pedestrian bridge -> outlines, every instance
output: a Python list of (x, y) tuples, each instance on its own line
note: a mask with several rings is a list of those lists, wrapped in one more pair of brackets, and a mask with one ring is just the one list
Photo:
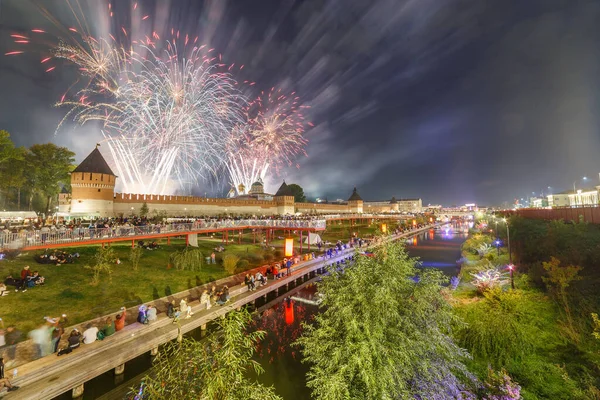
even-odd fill
[(152, 224), (141, 226), (125, 225), (103, 228), (82, 228), (28, 231), (19, 233), (5, 233), (0, 236), (0, 250), (13, 249), (30, 250), (74, 246), (89, 245), (131, 240), (133, 245), (138, 241), (143, 240), (219, 232), (241, 231), (250, 229), (265, 230), (269, 232), (276, 230), (323, 231), (326, 226), (326, 220), (300, 219), (244, 219), (240, 220), (201, 220), (189, 223)]

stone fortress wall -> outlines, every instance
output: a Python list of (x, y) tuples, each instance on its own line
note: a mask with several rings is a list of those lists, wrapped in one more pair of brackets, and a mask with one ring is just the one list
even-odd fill
[[(73, 215), (108, 217), (138, 215), (144, 203), (148, 206), (149, 215), (161, 214), (171, 217), (189, 217), (207, 215), (238, 215), (242, 214), (259, 215), (292, 215), (296, 213), (311, 214), (375, 213), (398, 212), (410, 207), (412, 212), (420, 212), (422, 207), (414, 207), (417, 203), (398, 202), (393, 197), (391, 201), (375, 202), (364, 202), (355, 189), (346, 203), (295, 203), (293, 195), (284, 181), (274, 196), (263, 193), (263, 185), (261, 181), (255, 182), (247, 195), (230, 198), (213, 198), (190, 196), (152, 195), (121, 193), (114, 192), (117, 177), (112, 171), (99, 151), (97, 146), (71, 174), (72, 194), (64, 193), (59, 196), (61, 211)], [(245, 188), (240, 187), (240, 192), (245, 193)]]

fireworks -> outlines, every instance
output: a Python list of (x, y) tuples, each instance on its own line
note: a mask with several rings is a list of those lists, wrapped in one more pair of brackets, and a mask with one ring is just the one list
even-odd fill
[[(242, 94), (232, 74), (243, 69), (243, 65), (225, 64), (212, 47), (198, 44), (198, 39), (173, 29), (169, 39), (161, 39), (162, 34), (142, 29), (144, 25), (153, 22), (149, 15), (143, 15), (136, 2), (132, 7), (131, 13), (138, 16), (139, 35), (121, 26), (105, 37), (95, 37), (88, 33), (85, 15), (77, 15), (75, 6), (66, 0), (81, 26), (60, 29), (68, 33), (54, 42), (51, 55), (45, 54), (40, 62), (46, 72), (54, 71), (58, 59), (78, 68), (79, 78), (60, 100), (57, 105), (69, 108), (59, 127), (69, 120), (82, 124), (98, 120), (124, 191), (132, 193), (161, 194), (190, 191), (200, 181), (223, 182), (224, 171), (228, 181), (236, 187), (242, 182), (248, 188), (259, 178), (264, 179), (269, 171), (277, 172), (285, 165), (292, 165), (297, 155), (303, 154), (306, 141), (303, 137), (305, 123), (297, 95), (284, 96), (280, 90), (273, 89), (249, 102)], [(44, 37), (43, 43), (48, 44), (50, 34), (39, 28), (25, 33), (19, 32), (12, 35), (14, 42), (22, 46), (31, 46), (40, 35)], [(21, 49), (5, 52), (6, 57), (23, 54)], [(111, 19), (117, 12), (109, 3), (108, 10)]]
[(297, 155), (306, 154), (304, 147), (307, 141), (303, 136), (305, 125), (309, 125), (301, 111), (308, 106), (299, 105), (299, 97), (293, 93), (289, 96), (283, 95), (281, 89), (272, 88), (269, 92), (263, 93), (245, 107), (246, 123), (241, 127), (236, 127), (240, 132), (231, 136), (233, 142), (229, 147), (227, 167), (230, 177), (232, 186), (239, 192), (240, 183), (247, 189), (259, 179), (264, 180), (270, 167), (278, 174), (283, 166), (292, 166)]

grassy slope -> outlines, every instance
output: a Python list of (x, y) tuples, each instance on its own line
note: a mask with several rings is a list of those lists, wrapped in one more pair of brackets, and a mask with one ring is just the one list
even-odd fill
[[(594, 399), (594, 385), (599, 385), (596, 376), (599, 370), (600, 359), (596, 344), (585, 328), (578, 343), (573, 342), (564, 332), (564, 317), (558, 304), (545, 292), (531, 284), (529, 277), (525, 274), (521, 275), (517, 274), (515, 281), (519, 300), (519, 308), (511, 313), (518, 312), (521, 327), (531, 342), (531, 347), (525, 357), (503, 364), (509, 373), (522, 387), (521, 393), (524, 400), (544, 399)], [(474, 286), (470, 284), (471, 276), (465, 276), (454, 296), (457, 313), (464, 317), (471, 315), (477, 319), (478, 310), (486, 300), (476, 293)], [(494, 360), (476, 356), (470, 364), (473, 371), (477, 373), (481, 379), (485, 379), (488, 365), (493, 364)], [(471, 262), (476, 262), (481, 258), (463, 253)], [(468, 316), (464, 322), (470, 323)], [(479, 318), (486, 318), (479, 313)]]

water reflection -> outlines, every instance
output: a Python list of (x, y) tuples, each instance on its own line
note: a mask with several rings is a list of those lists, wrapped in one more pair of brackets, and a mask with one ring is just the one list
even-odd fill
[[(253, 329), (259, 329), (266, 332), (265, 338), (257, 348), (256, 359), (265, 369), (265, 373), (257, 377), (259, 381), (267, 385), (273, 385), (277, 393), (285, 399), (310, 399), (310, 392), (306, 387), (306, 373), (309, 367), (301, 362), (301, 352), (299, 348), (291, 345), (302, 335), (302, 322), (312, 322), (319, 307), (300, 301), (287, 299), (282, 302), (263, 312), (261, 316), (254, 321)], [(303, 289), (294, 296), (311, 301), (317, 300), (315, 285)]]

